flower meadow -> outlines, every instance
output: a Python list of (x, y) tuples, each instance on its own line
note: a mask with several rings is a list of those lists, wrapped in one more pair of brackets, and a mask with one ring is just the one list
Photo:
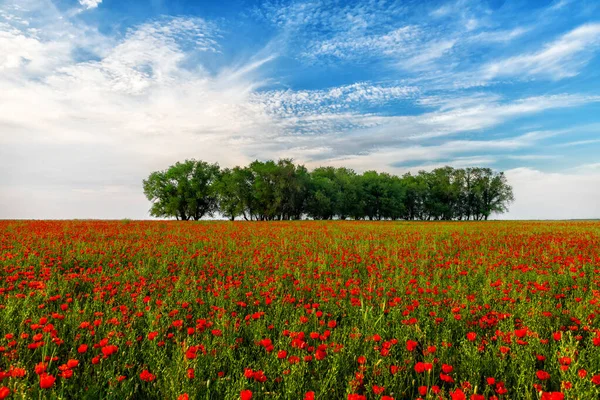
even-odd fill
[(351, 221), (237, 222), (117, 221), (0, 221), (0, 399), (350, 399), (600, 399), (600, 222), (355, 222)]

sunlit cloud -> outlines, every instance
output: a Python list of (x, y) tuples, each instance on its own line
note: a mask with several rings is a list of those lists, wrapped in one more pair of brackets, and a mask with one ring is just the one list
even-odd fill
[[(242, 165), (256, 159), (290, 157), (312, 168), (321, 165), (346, 166), (361, 171), (376, 169), (399, 174), (447, 165), (509, 167), (520, 183), (544, 173), (543, 162), (587, 165), (562, 176), (589, 174), (593, 159), (572, 159), (570, 151), (599, 145), (595, 138), (576, 136), (579, 121), (546, 122), (546, 118), (586, 109), (591, 116), (600, 100), (591, 87), (569, 87), (569, 79), (585, 73), (595, 59), (600, 31), (596, 22), (578, 23), (521, 50), (516, 44), (543, 28), (526, 21), (494, 22), (492, 11), (457, 2), (411, 14), (411, 8), (381, 3), (360, 3), (337, 6), (322, 1), (265, 4), (247, 12), (248, 19), (271, 24), (272, 34), (253, 49), (237, 49), (232, 21), (198, 15), (156, 15), (114, 31), (101, 29), (88, 9), (109, 7), (108, 3), (86, 0), (62, 10), (49, 0), (0, 1), (0, 167), (12, 173), (0, 175), (0, 217), (35, 216), (28, 211), (36, 207), (39, 217), (128, 217), (146, 217), (147, 205), (141, 193), (141, 181), (149, 172), (186, 158), (202, 159), (225, 166)], [(553, 151), (541, 153), (540, 147), (551, 147)], [(522, 121), (536, 128), (520, 127)], [(46, 205), (36, 199), (51, 199)]]

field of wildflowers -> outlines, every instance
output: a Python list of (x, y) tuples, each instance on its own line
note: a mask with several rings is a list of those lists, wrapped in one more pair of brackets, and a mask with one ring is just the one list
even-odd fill
[(595, 399), (600, 398), (600, 222), (470, 222), (454, 223), (307, 221), (259, 223), (201, 222), (61, 221), (0, 221), (0, 399), (54, 398), (59, 399), (521, 399)]

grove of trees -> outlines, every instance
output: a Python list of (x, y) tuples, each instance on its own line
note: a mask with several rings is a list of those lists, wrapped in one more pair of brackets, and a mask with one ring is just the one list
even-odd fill
[(143, 183), (144, 194), (152, 203), (150, 214), (155, 217), (176, 218), (180, 220), (198, 220), (206, 216), (221, 215), (230, 219), (241, 218), (248, 220), (294, 220), (306, 218), (316, 219), (421, 220), (487, 220), (492, 213), (503, 213), (514, 199), (512, 190), (503, 172), (496, 172), (488, 168), (472, 168), (456, 169), (451, 167), (437, 168), (430, 172), (420, 171), (416, 174), (406, 174), (401, 177), (382, 172), (369, 171), (359, 174), (349, 168), (319, 167), (310, 172), (302, 165), (296, 165), (289, 158), (276, 161), (255, 161), (247, 166), (222, 169), (216, 164), (193, 160), (178, 162), (165, 170), (153, 172)]

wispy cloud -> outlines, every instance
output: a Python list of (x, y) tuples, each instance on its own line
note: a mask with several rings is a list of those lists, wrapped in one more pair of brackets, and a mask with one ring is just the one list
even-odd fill
[(90, 9), (97, 8), (100, 3), (102, 3), (102, 0), (79, 0), (79, 3), (87, 9)]
[(537, 76), (558, 79), (576, 76), (592, 57), (600, 44), (600, 23), (592, 23), (580, 26), (569, 32), (547, 45), (541, 50), (537, 52), (524, 54), (489, 63), (482, 68), (482, 73), (487, 80), (501, 77), (524, 76), (530, 77)]
[(505, 157), (509, 159), (519, 160), (530, 161), (543, 160), (547, 160), (558, 159), (564, 157), (561, 155), (547, 155), (535, 154), (515, 155), (509, 154), (505, 156)]
[[(379, 169), (397, 173), (445, 165), (530, 165), (559, 156), (563, 148), (599, 143), (594, 137), (552, 147), (556, 154), (540, 154), (539, 147), (553, 144), (551, 140), (569, 129), (552, 128), (541, 118), (527, 124), (537, 126), (528, 131), (509, 124), (522, 118), (599, 103), (600, 96), (587, 94), (584, 88), (529, 86), (516, 93), (490, 85), (504, 78), (513, 78), (510, 84), (519, 84), (521, 77), (546, 77), (557, 79), (581, 72), (597, 51), (600, 24), (592, 23), (570, 30), (538, 51), (513, 54), (525, 34), (540, 27), (529, 22), (494, 23), (494, 12), (461, 0), (436, 11), (425, 5), (416, 12), (401, 4), (382, 2), (356, 2), (342, 5), (318, 0), (286, 4), (272, 3), (254, 11), (271, 24), (275, 37), (265, 39), (269, 44), (253, 53), (230, 55), (236, 32), (226, 25), (197, 16), (157, 17), (128, 28), (120, 34), (103, 35), (82, 11), (100, 5), (100, 1), (87, 0), (61, 11), (49, 0), (0, 0), (0, 167), (16, 172), (0, 176), (0, 211), (21, 206), (20, 198), (49, 198), (69, 209), (93, 207), (111, 204), (117, 209), (148, 209), (139, 185), (148, 172), (192, 156), (226, 166), (244, 164), (255, 158), (291, 157), (312, 167), (323, 164), (347, 166), (358, 170)], [(490, 62), (489, 47), (509, 56)], [(63, 215), (58, 207), (48, 205), (49, 215)]]
[[(334, 64), (338, 62), (365, 64), (375, 62), (385, 67), (394, 66), (404, 73), (410, 74), (423, 85), (436, 86), (452, 84), (459, 87), (468, 87), (486, 85), (497, 79), (516, 76), (543, 76), (558, 79), (576, 74), (579, 70), (593, 55), (598, 41), (598, 25), (593, 23), (581, 26), (566, 34), (539, 51), (509, 56), (503, 59), (489, 60), (483, 58), (481, 63), (474, 65), (468, 61), (475, 54), (480, 54), (482, 46), (502, 46), (519, 39), (527, 33), (539, 27), (538, 23), (519, 24), (514, 15), (496, 13), (478, 2), (460, 0), (448, 3), (429, 11), (429, 18), (425, 18), (429, 6), (425, 4), (412, 7), (414, 14), (409, 14), (408, 8), (385, 2), (368, 2), (342, 6), (325, 1), (313, 0), (285, 5), (268, 3), (256, 11), (261, 17), (283, 29), (290, 46), (289, 55), (309, 64)], [(502, 22), (510, 21), (510, 29), (502, 28)], [(539, 12), (550, 12), (552, 6)]]
[(592, 139), (588, 140), (585, 140), (573, 141), (565, 143), (556, 144), (555, 146), (558, 147), (570, 147), (587, 145), (592, 144), (600, 143), (600, 139)]
[(73, 54), (78, 48), (86, 48), (91, 54), (102, 53), (104, 49), (110, 42), (107, 38), (102, 37), (94, 27), (72, 21), (64, 16), (50, 0), (25, 0), (21, 2), (8, 0), (0, 4), (0, 70), (5, 78), (18, 76), (39, 79), (44, 76), (55, 72), (57, 68), (67, 65), (71, 62)]
[[(1, 179), (0, 183), (15, 185), (22, 177), (33, 186), (52, 184), (76, 189), (82, 185), (107, 185), (118, 176), (124, 179), (121, 186), (138, 186), (144, 171), (184, 157), (199, 157), (216, 161), (235, 163), (246, 157), (242, 149), (231, 151), (249, 135), (253, 141), (270, 134), (271, 119), (264, 110), (250, 99), (250, 94), (261, 86), (260, 68), (268, 59), (249, 61), (227, 69), (227, 74), (210, 73), (201, 67), (188, 68), (184, 62), (189, 55), (199, 52), (204, 54), (218, 51), (218, 32), (213, 25), (200, 18), (162, 18), (130, 29), (123, 39), (100, 38), (102, 50), (94, 59), (80, 61), (74, 57), (72, 50), (79, 44), (74, 40), (65, 40), (48, 30), (34, 34), (27, 31), (27, 27), (3, 32), (1, 45), (12, 58), (0, 59), (4, 71), (0, 76), (1, 132), (2, 166), (15, 165), (24, 157), (28, 160), (28, 168), (19, 168), (19, 174)], [(76, 25), (69, 25), (76, 34), (83, 35)], [(73, 171), (68, 178), (58, 171)], [(73, 176), (80, 176), (80, 182), (72, 182)]]
[(368, 28), (379, 27), (394, 22), (395, 19), (408, 11), (408, 7), (392, 1), (370, 1), (366, 2), (356, 1), (342, 5), (320, 0), (311, 0), (307, 1), (283, 2), (266, 1), (258, 8), (253, 9), (255, 14), (280, 27), (288, 29), (301, 27), (313, 33), (317, 30), (326, 32), (355, 31), (363, 31)]
[(548, 11), (554, 11), (559, 10), (570, 4), (574, 0), (556, 0), (548, 9)]
[(400, 60), (399, 65), (410, 70), (426, 70), (430, 68), (435, 61), (439, 59), (452, 49), (456, 43), (457, 40), (451, 39), (449, 40), (433, 41), (425, 44), (424, 47), (411, 57), (405, 60)]
[(320, 107), (303, 109), (301, 113), (274, 112), (281, 127), (292, 132), (299, 128), (301, 133), (308, 130), (313, 135), (286, 135), (267, 146), (262, 147), (264, 152), (274, 154), (301, 149), (319, 148), (320, 152), (305, 154), (301, 159), (322, 161), (340, 158), (357, 157), (368, 162), (377, 160), (378, 166), (385, 158), (381, 153), (384, 148), (396, 157), (403, 156), (405, 160), (415, 160), (417, 156), (433, 160), (440, 158), (445, 152), (454, 153), (482, 151), (486, 149), (517, 149), (535, 141), (543, 140), (561, 133), (561, 131), (535, 131), (521, 137), (501, 141), (477, 140), (454, 141), (434, 148), (420, 144), (428, 140), (437, 139), (461, 133), (482, 131), (521, 117), (553, 109), (571, 107), (600, 101), (600, 96), (562, 95), (534, 97), (507, 102), (494, 97), (479, 104), (467, 102), (459, 103), (454, 107), (447, 105), (445, 109), (408, 116), (388, 116), (345, 111), (324, 113)]
[(309, 60), (316, 60), (323, 57), (334, 57), (340, 59), (356, 60), (377, 55), (382, 55), (391, 57), (396, 56), (400, 53), (410, 52), (414, 52), (422, 34), (418, 27), (414, 26), (403, 26), (385, 33), (376, 35), (363, 34), (352, 30), (336, 34), (333, 38), (311, 43), (305, 51), (300, 54)]
[[(421, 25), (419, 20), (412, 23), (403, 22), (398, 17), (408, 13), (408, 7), (399, 5), (394, 2), (360, 2), (343, 6), (339, 6), (329, 2), (316, 0), (305, 2), (296, 2), (286, 6), (274, 6), (268, 3), (258, 11), (261, 16), (282, 28), (294, 45), (294, 55), (309, 63), (327, 63), (339, 60), (363, 63), (380, 57), (407, 70), (422, 70), (428, 68), (436, 60), (453, 48), (455, 37), (439, 38), (441, 32), (428, 26)], [(298, 47), (303, 50), (298, 52)]]
[(468, 37), (467, 40), (471, 41), (476, 44), (481, 42), (488, 43), (493, 43), (495, 42), (504, 43), (512, 41), (515, 39), (520, 37), (525, 34), (531, 30), (529, 27), (516, 27), (516, 28), (508, 30), (483, 31)]
[[(404, 164), (416, 161), (431, 161), (453, 159), (460, 159), (464, 164), (466, 160), (483, 159), (488, 160), (483, 164), (492, 164), (501, 154), (493, 156), (485, 153), (498, 152), (531, 148), (548, 136), (559, 134), (550, 130), (549, 132), (532, 132), (508, 139), (486, 140), (452, 140), (438, 144), (426, 145), (416, 144), (406, 140), (403, 145), (392, 148), (383, 148), (375, 149), (368, 153), (345, 155), (336, 158), (355, 166), (361, 169), (371, 161), (377, 160), (378, 166), (386, 170), (397, 168), (402, 168)], [(475, 156), (465, 156), (474, 153), (480, 153)]]
[(417, 97), (419, 93), (418, 88), (409, 86), (387, 85), (378, 85), (365, 82), (358, 82), (353, 84), (318, 90), (285, 90), (266, 91), (254, 94), (256, 101), (263, 104), (268, 111), (281, 117), (302, 116), (335, 112), (339, 113), (354, 109), (358, 106), (371, 105), (379, 105), (401, 99), (411, 99)]

